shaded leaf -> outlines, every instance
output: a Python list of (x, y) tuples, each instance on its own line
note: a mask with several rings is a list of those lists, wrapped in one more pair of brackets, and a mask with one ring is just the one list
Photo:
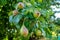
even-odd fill
[(13, 22), (14, 24), (18, 24), (22, 17), (23, 16), (19, 14), (17, 15), (13, 18)]
[(12, 14), (9, 18), (9, 22), (12, 23), (13, 21), (13, 16)]

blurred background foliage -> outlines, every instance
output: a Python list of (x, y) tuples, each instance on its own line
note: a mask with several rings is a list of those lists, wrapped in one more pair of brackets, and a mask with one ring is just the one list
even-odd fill
[[(19, 30), (21, 27), (23, 23), (23, 21), (26, 16), (26, 20), (24, 21), (24, 24), (29, 29), (29, 32), (35, 31), (35, 29), (38, 29), (42, 31), (43, 35), (45, 35), (45, 37), (47, 37), (47, 38), (52, 38), (52, 33), (54, 35), (56, 34), (57, 37), (58, 33), (60, 33), (60, 29), (59, 28), (60, 26), (59, 25), (60, 25), (60, 19), (59, 18), (57, 20), (55, 20), (54, 12), (52, 11), (52, 9), (50, 8), (51, 5), (57, 4), (54, 2), (54, 0), (0, 0), (0, 40), (21, 40), (19, 39), (20, 36), (19, 36)], [(12, 12), (14, 10), (15, 10), (18, 2), (23, 2), (25, 5), (24, 5), (26, 7), (23, 10), (18, 10), (19, 11), (19, 14), (21, 12), (21, 15), (18, 15), (13, 18), (13, 15)], [(33, 10), (35, 10), (38, 9), (40, 12), (41, 13), (41, 16), (38, 19), (34, 18), (31, 13), (34, 13)], [(32, 22), (37, 24), (32, 28), (32, 27), (30, 27), (30, 26), (33, 26), (34, 24), (32, 25)], [(30, 14), (27, 14), (27, 13), (30, 13)], [(39, 23), (37, 23), (37, 20)], [(55, 34), (53, 32), (55, 32)], [(29, 4), (29, 3), (31, 3)], [(14, 22), (12, 23), (12, 22)], [(46, 32), (44, 33), (44, 32)], [(25, 40), (23, 39), (23, 40)], [(57, 3), (58, 4), (58, 3)], [(31, 23), (30, 23), (31, 22)], [(29, 27), (28, 27), (29, 26)], [(19, 37), (18, 37), (19, 36)], [(28, 38), (27, 38), (28, 39)], [(31, 40), (31, 39), (30, 40)]]

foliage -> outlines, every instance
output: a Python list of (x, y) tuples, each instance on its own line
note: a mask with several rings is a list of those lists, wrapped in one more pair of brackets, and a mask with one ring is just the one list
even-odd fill
[[(8, 40), (22, 40), (20, 39), (25, 40), (29, 40), (32, 35), (37, 35), (35, 34), (37, 30), (40, 30), (42, 34), (38, 37), (40, 37), (45, 31), (46, 36), (45, 34), (46, 38), (48, 33), (48, 35), (53, 35), (51, 34), (53, 30), (53, 29), (51, 28), (56, 27), (54, 23), (54, 21), (52, 21), (51, 16), (55, 15), (54, 14), (54, 11), (53, 13), (50, 7), (51, 4), (53, 0), (36, 0), (38, 1), (34, 0), (0, 0), (0, 11), (1, 15), (0, 16), (1, 17), (0, 20), (1, 18), (0, 23), (1, 27), (0, 28), (1, 32), (0, 30), (1, 37), (2, 35), (4, 39), (5, 38), (6, 40), (10, 39)], [(24, 37), (24, 36), (21, 35), (20, 31), (20, 29), (23, 27), (24, 24), (25, 28), (24, 27), (25, 30), (22, 30), (21, 31), (24, 31), (24, 32), (21, 33), (25, 33), (25, 31), (27, 32), (27, 34), (28, 34), (28, 35)], [(17, 10), (18, 12), (15, 11), (15, 12), (12, 11)], [(26, 30), (26, 28), (28, 31), (28, 32)], [(23, 35), (27, 35), (25, 34), (23, 34)], [(0, 39), (2, 40), (2, 38)], [(4, 35), (3, 36), (3, 34), (4, 34)], [(6, 37), (4, 37), (4, 36), (5, 36)], [(32, 38), (33, 38), (33, 37), (32, 36)]]

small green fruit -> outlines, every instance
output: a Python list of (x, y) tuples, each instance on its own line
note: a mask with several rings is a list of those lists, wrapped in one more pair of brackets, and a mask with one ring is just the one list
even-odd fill
[(40, 30), (36, 30), (36, 36), (38, 36), (42, 35), (42, 34)]
[(15, 16), (18, 14), (18, 10), (14, 10), (13, 13), (14, 17)]
[(18, 8), (21, 9), (25, 8), (24, 7), (24, 3), (20, 2), (18, 4)]
[(23, 25), (20, 30), (20, 34), (24, 37), (27, 37), (28, 35), (28, 29)]
[(35, 18), (39, 18), (41, 14), (39, 11), (35, 10), (33, 15)]

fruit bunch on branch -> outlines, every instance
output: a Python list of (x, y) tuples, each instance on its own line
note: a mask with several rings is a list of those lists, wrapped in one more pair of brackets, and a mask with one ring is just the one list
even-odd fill
[[(18, 38), (19, 36), (19, 39), (25, 40), (23, 39), (28, 40), (30, 40), (28, 39), (34, 35), (34, 37), (37, 37), (37, 39), (41, 37), (43, 34), (41, 33), (43, 33), (42, 29), (46, 32), (49, 32), (47, 33), (51, 34), (50, 29), (48, 27), (49, 25), (47, 24), (51, 24), (48, 22), (52, 22), (50, 23), (54, 22), (50, 20), (51, 15), (53, 15), (53, 13), (51, 9), (50, 8), (48, 9), (49, 8), (43, 9), (43, 8), (47, 6), (45, 6), (41, 7), (42, 3), (43, 3), (45, 2), (41, 0), (40, 2), (39, 0), (37, 1), (32, 0), (28, 1), (23, 1), (25, 0), (18, 2), (15, 4), (14, 4), (13, 8), (14, 6), (14, 10), (10, 12), (12, 14), (10, 15), (9, 16), (9, 21), (12, 27), (12, 25), (14, 25), (17, 31), (17, 33), (15, 34), (18, 34), (14, 36), (16, 36), (19, 35)], [(51, 21), (46, 21), (49, 20)], [(40, 4), (41, 4), (41, 5), (40, 6)], [(47, 27), (46, 28), (46, 26), (47, 26)], [(46, 30), (47, 30), (47, 31), (46, 31)]]

